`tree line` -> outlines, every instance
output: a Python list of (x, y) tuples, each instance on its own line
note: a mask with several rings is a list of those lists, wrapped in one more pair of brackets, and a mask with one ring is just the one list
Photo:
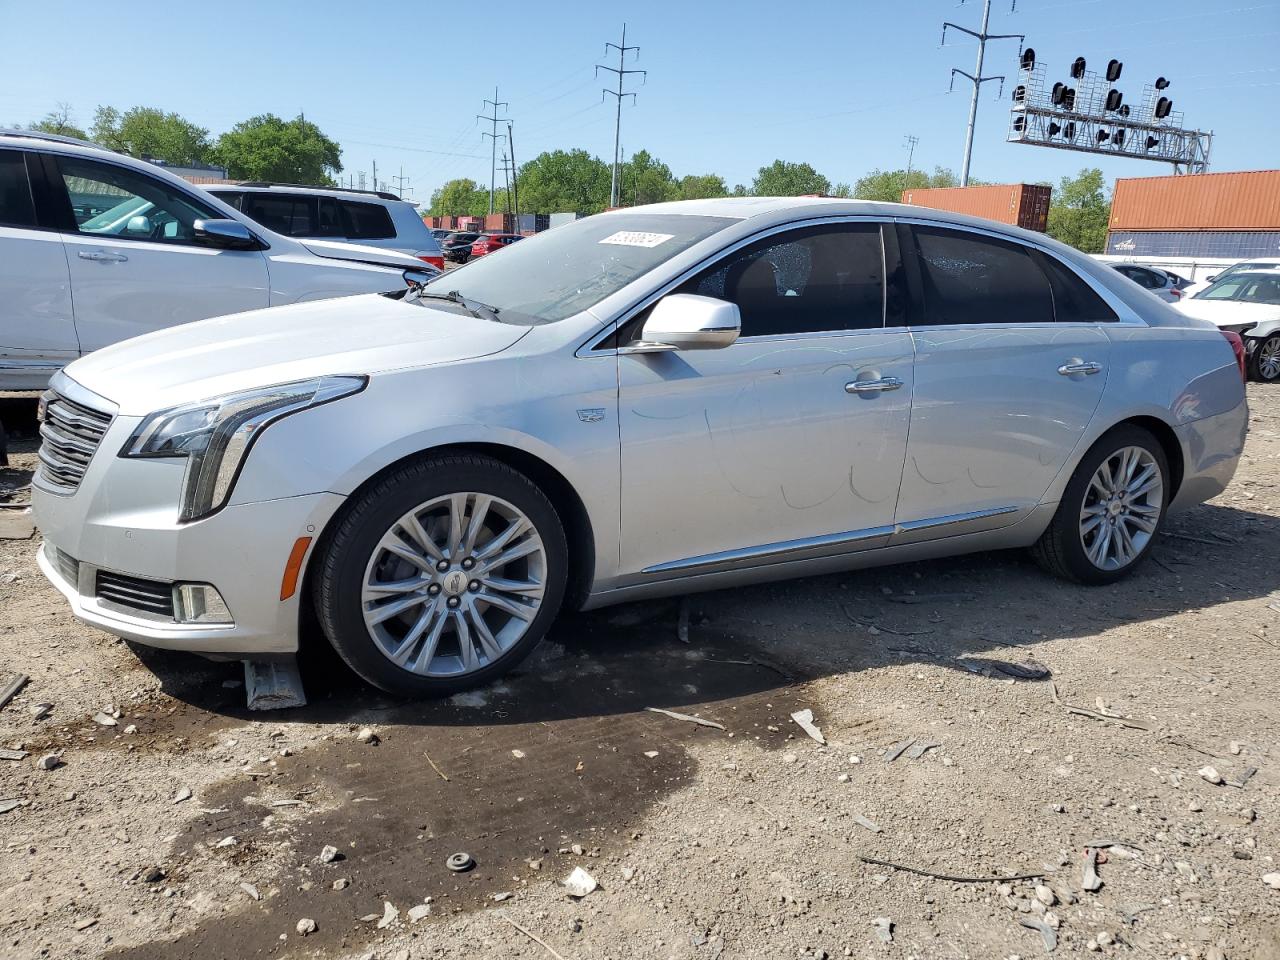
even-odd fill
[[(268, 113), (242, 121), (215, 138), (208, 131), (177, 114), (139, 105), (122, 112), (110, 106), (98, 106), (88, 131), (74, 125), (69, 107), (64, 104), (27, 127), (95, 141), (111, 149), (176, 165), (209, 164), (226, 168), (230, 179), (332, 185), (341, 168), (341, 146), (302, 116), (287, 121)], [(622, 206), (730, 196), (794, 196), (814, 194), (891, 202), (899, 201), (904, 190), (958, 186), (958, 177), (950, 170), (873, 170), (852, 184), (832, 181), (808, 163), (778, 159), (758, 170), (751, 183), (730, 185), (717, 173), (678, 175), (645, 149), (637, 151), (621, 165), (619, 192)], [(545, 151), (518, 168), (515, 190), (521, 213), (598, 212), (609, 206), (612, 165), (582, 149)], [(1047, 233), (1090, 254), (1103, 251), (1111, 207), (1099, 168), (1084, 168), (1074, 177), (1063, 177), (1052, 198)], [(452, 179), (433, 192), (426, 214), (436, 216), (481, 216), (489, 211), (489, 190), (473, 179)], [(495, 191), (494, 210), (514, 210), (513, 198), (501, 187)]]
[(244, 120), (214, 139), (207, 130), (174, 113), (140, 105), (121, 112), (112, 106), (99, 105), (88, 131), (72, 123), (69, 105), (59, 104), (58, 109), (27, 125), (27, 129), (90, 140), (111, 149), (137, 157), (147, 157), (175, 165), (210, 165), (226, 168), (229, 179), (258, 180), (320, 185), (335, 185), (334, 176), (341, 171), (341, 147), (314, 124), (300, 116), (289, 121), (268, 113)]

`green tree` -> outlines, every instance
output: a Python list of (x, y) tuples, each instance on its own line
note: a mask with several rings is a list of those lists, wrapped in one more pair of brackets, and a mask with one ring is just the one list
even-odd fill
[(137, 157), (147, 156), (173, 164), (198, 164), (207, 162), (210, 150), (208, 130), (191, 123), (176, 113), (166, 113), (156, 108), (146, 107), (134, 107), (122, 113), (111, 106), (98, 106), (91, 130), (92, 139), (108, 148)]
[(448, 181), (432, 193), (429, 208), (429, 216), (479, 216), (488, 212), (488, 192), (473, 180), (463, 178)]
[(679, 199), (679, 186), (669, 167), (652, 156), (644, 149), (633, 154), (631, 158), (621, 165), (621, 180), (619, 195), (621, 205), (639, 205)]
[(26, 125), (26, 129), (57, 135), (72, 137), (80, 139), (88, 139), (88, 133), (72, 122), (70, 104), (59, 102), (55, 110), (49, 112), (41, 119)]
[(901, 202), (903, 191), (910, 189), (956, 187), (959, 181), (951, 170), (937, 166), (932, 174), (922, 170), (907, 171), (903, 169), (889, 171), (875, 170), (858, 180), (853, 188), (853, 196), (859, 199), (887, 202)]
[(1107, 195), (1102, 171), (1097, 168), (1082, 168), (1075, 178), (1063, 177), (1050, 205), (1047, 229), (1049, 235), (1086, 253), (1101, 253), (1105, 247), (1106, 234), (1110, 218), (1111, 203)]
[(576, 212), (586, 214), (601, 212), (608, 204), (611, 179), (610, 165), (579, 148), (569, 151), (558, 150), (545, 152), (520, 167), (518, 182), (519, 201), (522, 213)]
[(305, 184), (330, 185), (334, 183), (333, 175), (342, 171), (340, 145), (328, 137), (314, 124), (301, 117), (286, 121), (272, 114), (263, 114), (237, 124), (229, 131), (220, 136), (212, 153), (213, 160), (226, 168), (232, 179), (261, 180)]
[(678, 194), (677, 199), (686, 200), (715, 198), (729, 196), (729, 191), (722, 176), (714, 174), (704, 174), (702, 175), (686, 175), (678, 182)]
[(776, 159), (771, 165), (760, 168), (754, 181), (751, 192), (758, 196), (796, 196), (806, 194), (828, 194), (831, 185), (829, 180), (820, 174), (808, 163), (794, 163)]

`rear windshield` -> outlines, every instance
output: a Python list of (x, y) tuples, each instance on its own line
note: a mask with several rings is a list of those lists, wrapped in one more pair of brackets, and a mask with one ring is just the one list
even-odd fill
[(500, 256), (475, 258), (461, 268), (441, 275), (429, 285), (433, 292), (458, 291), (462, 296), (499, 309), (499, 320), (522, 325), (555, 322), (587, 309), (670, 258), (737, 221), (732, 218), (684, 215), (635, 213), (594, 216), (560, 226), (508, 246)]

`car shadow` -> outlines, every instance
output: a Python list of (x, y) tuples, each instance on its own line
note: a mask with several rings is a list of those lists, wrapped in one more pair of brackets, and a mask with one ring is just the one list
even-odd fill
[(1043, 573), (1023, 551), (984, 553), (638, 603), (562, 617), (532, 656), (501, 681), (451, 698), (413, 702), (387, 695), (358, 679), (318, 635), (309, 637), (301, 663), (308, 706), (262, 714), (246, 710), (243, 691), (210, 682), (212, 676), (233, 682), (240, 674), (239, 664), (220, 664), (193, 674), (191, 656), (135, 647), (169, 694), (196, 707), (233, 718), (268, 718), (277, 723), (377, 723), (472, 726), (542, 722), (633, 713), (652, 707), (678, 710), (783, 690), (826, 675), (918, 661), (1025, 682), (1049, 679), (1050, 667), (1035, 661), (1034, 647), (1047, 640), (1103, 634), (1114, 627), (1164, 618), (1184, 611), (1270, 595), (1280, 588), (1280, 518), (1220, 505), (1202, 505), (1170, 519), (1146, 564), (1132, 577), (1105, 588), (1066, 583)]

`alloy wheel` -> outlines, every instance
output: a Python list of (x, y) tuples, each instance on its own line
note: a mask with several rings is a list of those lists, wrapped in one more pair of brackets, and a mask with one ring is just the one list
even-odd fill
[(424, 676), (457, 678), (487, 667), (513, 647), (526, 632), (541, 607), (547, 578), (547, 553), (537, 528), (521, 510), (501, 498), (474, 492), (459, 492), (431, 499), (402, 515), (381, 538), (368, 561), (362, 583), (362, 610), (365, 624), (379, 652), (401, 669)]
[(1274, 380), (1280, 377), (1280, 337), (1274, 336), (1266, 339), (1258, 348), (1257, 368), (1260, 379), (1268, 381)]
[(1087, 559), (1100, 570), (1120, 570), (1132, 564), (1146, 547), (1156, 530), (1163, 502), (1163, 480), (1161, 468), (1150, 452), (1140, 446), (1126, 446), (1114, 452), (1099, 465), (1087, 487), (1079, 518), (1079, 534)]

